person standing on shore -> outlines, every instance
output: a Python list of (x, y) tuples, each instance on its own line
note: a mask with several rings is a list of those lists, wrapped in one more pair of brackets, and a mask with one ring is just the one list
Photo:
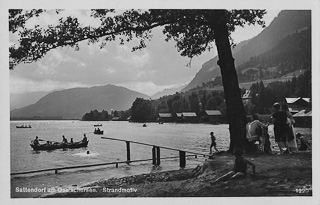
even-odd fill
[[(252, 115), (253, 120), (248, 126), (248, 133), (250, 137), (249, 141), (259, 141), (259, 149), (262, 151), (264, 151), (265, 146), (266, 142), (266, 140), (264, 136), (264, 129), (268, 129), (268, 124), (263, 124), (259, 119), (258, 113), (257, 115), (256, 113)], [(267, 145), (269, 146), (268, 142)]]
[(212, 153), (212, 147), (214, 147), (215, 151), (218, 152), (219, 152), (217, 148), (216, 147), (216, 139), (213, 132), (210, 133), (211, 138), (210, 153), (211, 155)]
[(286, 127), (287, 139), (290, 151), (293, 152), (293, 151), (297, 151), (298, 149), (296, 141), (296, 137), (293, 125), (295, 122), (295, 121), (292, 114), (290, 112), (288, 108), (287, 104), (283, 104), (282, 107), (282, 111), (286, 112), (287, 116), (287, 123)]
[(289, 151), (289, 146), (286, 138), (286, 130), (287, 116), (286, 112), (281, 111), (280, 109), (281, 107), (279, 103), (277, 101), (273, 106), (275, 110), (275, 112), (276, 113), (272, 114), (272, 122), (274, 126), (274, 132), (275, 140), (278, 144), (280, 150), (280, 154), (282, 154), (284, 153), (283, 149), (284, 145), (287, 149), (289, 154), (292, 154), (290, 150)]

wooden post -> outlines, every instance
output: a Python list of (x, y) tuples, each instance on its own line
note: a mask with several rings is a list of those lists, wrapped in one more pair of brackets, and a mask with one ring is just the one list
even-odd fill
[(118, 163), (116, 163), (116, 168), (118, 168)]
[(195, 155), (195, 158), (197, 158), (197, 155)]
[(181, 168), (184, 168), (186, 165), (186, 153), (183, 151), (179, 151), (180, 165)]
[(152, 151), (152, 164), (155, 165), (156, 165), (156, 148), (157, 147), (153, 146)]
[(156, 147), (156, 152), (157, 150), (156, 156), (157, 154), (156, 161), (156, 165), (160, 165), (160, 147)]
[(58, 170), (56, 168), (55, 173), (56, 174), (58, 174)]
[(127, 162), (129, 165), (130, 161), (130, 142), (128, 141), (126, 141), (127, 155)]

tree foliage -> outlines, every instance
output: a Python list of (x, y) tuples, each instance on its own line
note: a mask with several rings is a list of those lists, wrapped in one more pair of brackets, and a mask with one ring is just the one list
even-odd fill
[(102, 112), (97, 111), (99, 110), (92, 110), (94, 111), (90, 111), (90, 113), (86, 113), (82, 118), (83, 121), (106, 121), (110, 120), (110, 118), (108, 112), (104, 110), (102, 110)]
[(142, 98), (136, 98), (131, 107), (131, 120), (135, 122), (144, 122), (151, 121), (153, 118), (154, 114), (153, 110), (154, 111), (151, 100), (146, 100)]
[[(213, 46), (212, 43), (215, 38), (215, 27), (220, 23), (227, 24), (228, 34), (234, 31), (236, 26), (243, 26), (246, 24), (259, 24), (264, 26), (264, 22), (261, 20), (266, 11), (262, 10), (234, 10), (230, 11), (224, 10), (163, 10), (159, 9), (145, 10), (127, 10), (120, 14), (113, 9), (107, 10), (95, 9), (91, 10), (91, 17), (99, 21), (101, 25), (97, 27), (89, 26), (82, 26), (76, 17), (69, 16), (60, 18), (57, 25), (49, 25), (45, 28), (35, 25), (31, 28), (26, 27), (26, 23), (30, 18), (38, 17), (43, 13), (48, 11), (40, 9), (24, 10), (9, 9), (9, 30), (12, 34), (18, 32), (19, 40), (18, 45), (13, 45), (9, 47), (10, 57), (10, 68), (13, 69), (18, 63), (30, 63), (38, 60), (45, 56), (49, 51), (58, 47), (70, 46), (78, 50), (80, 41), (88, 40), (88, 43), (100, 43), (101, 48), (105, 46), (107, 42), (119, 39), (121, 44), (128, 42), (135, 38), (139, 39), (139, 44), (133, 47), (133, 50), (141, 49), (146, 46), (145, 40), (149, 40), (152, 36), (151, 29), (156, 27), (163, 26), (163, 32), (166, 36), (166, 40), (175, 40), (177, 49), (182, 56), (187, 56), (191, 58), (200, 54), (206, 50), (210, 50)], [(57, 15), (63, 11), (56, 10)]]

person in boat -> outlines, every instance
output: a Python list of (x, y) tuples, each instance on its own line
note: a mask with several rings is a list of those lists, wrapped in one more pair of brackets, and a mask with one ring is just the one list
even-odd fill
[(64, 135), (61, 137), (63, 138), (62, 143), (68, 143), (68, 142)]
[(97, 128), (97, 132), (100, 132), (100, 130), (101, 129)]
[(218, 152), (219, 152), (217, 148), (216, 147), (216, 139), (214, 135), (214, 132), (211, 132), (210, 134), (211, 138), (210, 153), (211, 155), (212, 151), (212, 147), (214, 147), (215, 151)]
[(70, 141), (71, 144), (75, 143), (73, 142), (73, 138), (71, 138)]
[(49, 141), (47, 141), (46, 146), (50, 146), (51, 144), (51, 142)]
[(84, 136), (82, 140), (82, 142), (87, 142), (87, 138), (85, 133)]
[(36, 146), (40, 145), (39, 142), (38, 136), (36, 136), (35, 140), (33, 142), (34, 145)]
[(252, 167), (252, 171), (254, 175), (255, 173), (255, 164), (248, 160), (243, 157), (243, 151), (239, 149), (238, 148), (235, 152), (235, 157), (236, 157), (234, 165), (232, 169), (226, 174), (222, 176), (211, 182), (209, 183), (214, 184), (218, 182), (223, 181), (230, 179), (230, 180), (235, 179), (241, 178), (246, 176), (247, 166), (248, 165), (250, 165)]

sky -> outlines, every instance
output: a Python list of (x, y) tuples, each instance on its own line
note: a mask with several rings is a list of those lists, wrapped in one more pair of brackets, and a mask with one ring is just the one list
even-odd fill
[[(189, 83), (201, 68), (202, 64), (216, 56), (217, 52), (213, 49), (204, 53), (200, 56), (192, 58), (191, 67), (186, 66), (190, 60), (188, 57), (181, 57), (176, 48), (174, 41), (165, 42), (165, 36), (161, 33), (161, 28), (157, 28), (152, 32), (153, 38), (147, 43), (147, 47), (140, 51), (131, 52), (131, 49), (135, 42), (119, 46), (119, 42), (108, 42), (106, 47), (102, 49), (99, 48), (99, 44), (89, 45), (85, 42), (80, 43), (80, 50), (76, 51), (70, 47), (59, 48), (51, 51), (43, 58), (36, 62), (29, 64), (19, 64), (14, 70), (10, 71), (10, 93), (12, 94), (65, 89), (76, 87), (87, 87), (111, 84), (125, 87), (151, 96), (157, 92), (161, 91), (166, 88), (174, 88)], [(263, 30), (262, 26), (248, 26), (237, 28), (232, 37), (236, 43), (249, 39), (259, 34)], [(97, 25), (97, 22), (89, 18), (90, 10), (72, 10), (68, 9), (61, 15), (66, 16), (76, 16), (83, 25)], [(57, 17), (53, 12), (49, 12), (32, 21), (27, 25), (39, 24), (43, 26), (56, 23)], [(278, 15), (279, 10), (268, 10), (264, 18), (267, 26)], [(10, 34), (9, 39), (11, 45), (17, 41), (17, 36)]]

